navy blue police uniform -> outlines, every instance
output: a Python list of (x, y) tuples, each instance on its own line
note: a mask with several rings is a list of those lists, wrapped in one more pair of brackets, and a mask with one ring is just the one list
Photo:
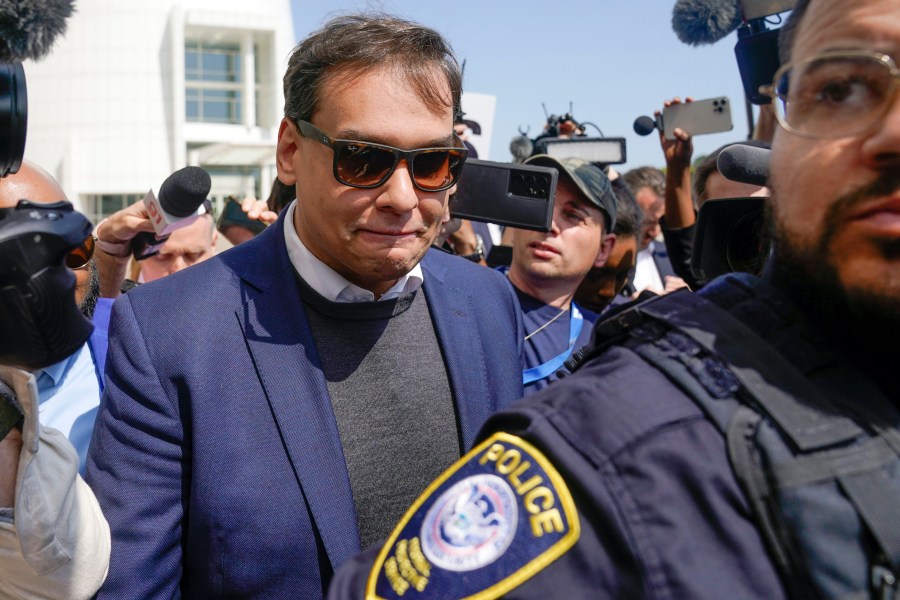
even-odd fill
[[(438, 479), (415, 502), (384, 545), (359, 555), (338, 571), (328, 599), (509, 598), (785, 598), (793, 593), (744, 487), (730, 461), (734, 458), (715, 411), (743, 389), (746, 372), (729, 368), (717, 355), (706, 353), (690, 339), (655, 322), (642, 332), (653, 344), (617, 341), (586, 362), (575, 374), (493, 416), (482, 429), (479, 444)], [(735, 303), (734, 316), (764, 332), (766, 343), (802, 373), (840, 373), (845, 366), (836, 348), (806, 330), (793, 303), (770, 286), (746, 276), (733, 289), (763, 289), (765, 310), (760, 302)], [(806, 554), (834, 552), (836, 564), (852, 564), (844, 537)], [(672, 370), (656, 368), (647, 352), (657, 352), (672, 360)], [(826, 396), (840, 378), (829, 376), (814, 382)], [(827, 499), (823, 522), (828, 526), (835, 503)], [(702, 302), (700, 296), (682, 292), (681, 303)], [(692, 394), (713, 398), (712, 409), (696, 401)], [(703, 340), (704, 318), (691, 321)], [(715, 295), (722, 286), (711, 284), (705, 293)], [(849, 526), (845, 537), (862, 537)], [(814, 557), (826, 564), (829, 556)], [(677, 368), (690, 376), (678, 377)]]

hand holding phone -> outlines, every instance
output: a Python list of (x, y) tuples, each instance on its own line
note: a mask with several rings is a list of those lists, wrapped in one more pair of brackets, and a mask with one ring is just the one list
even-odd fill
[(729, 131), (733, 128), (731, 117), (730, 102), (726, 96), (697, 101), (672, 104), (664, 108), (661, 119), (665, 138), (669, 140), (675, 140), (674, 130), (679, 127), (690, 136)]

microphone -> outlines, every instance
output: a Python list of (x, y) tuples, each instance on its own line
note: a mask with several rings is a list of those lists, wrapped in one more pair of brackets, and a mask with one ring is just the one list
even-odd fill
[(753, 185), (766, 186), (769, 174), (770, 150), (766, 148), (742, 144), (734, 144), (722, 150), (717, 158), (717, 169), (726, 178), (730, 180)]
[(191, 224), (197, 217), (206, 211), (200, 209), (211, 189), (211, 179), (208, 173), (200, 167), (188, 166), (173, 173), (160, 186), (158, 194), (154, 194), (152, 189), (145, 195), (144, 202), (158, 239), (170, 235), (173, 231)]
[(679, 39), (684, 43), (695, 46), (706, 44), (712, 44), (725, 37), (740, 26), (742, 22), (742, 13), (738, 0), (677, 0), (673, 9), (672, 22), (673, 29)]
[(25, 75), (21, 62), (28, 59), (37, 60), (49, 53), (57, 36), (65, 31), (67, 18), (73, 13), (73, 0), (32, 0), (24, 1), (0, 0), (0, 121), (3, 135), (0, 139), (0, 177), (17, 172), (21, 164), (25, 146), (27, 125), (27, 96)]
[(648, 116), (640, 116), (634, 121), (633, 128), (636, 133), (641, 136), (646, 136), (652, 133), (656, 129), (662, 132), (663, 128), (661, 118), (662, 117), (654, 119)]
[(532, 141), (526, 135), (521, 135), (513, 138), (510, 143), (510, 151), (514, 158), (514, 162), (521, 163), (532, 155), (534, 149)]
[(57, 36), (63, 34), (66, 29), (66, 21), (74, 11), (74, 0), (34, 0), (13, 2), (6, 0), (0, 3), (0, 58), (0, 63), (20, 62), (28, 59), (39, 60), (50, 52)]
[(207, 213), (203, 205), (211, 189), (211, 179), (208, 173), (200, 167), (189, 166), (172, 173), (160, 187), (157, 195), (150, 189), (143, 199), (155, 233), (141, 232), (133, 238), (131, 248), (136, 260), (143, 260), (159, 253), (161, 247), (168, 239), (172, 232), (192, 224), (201, 215)]

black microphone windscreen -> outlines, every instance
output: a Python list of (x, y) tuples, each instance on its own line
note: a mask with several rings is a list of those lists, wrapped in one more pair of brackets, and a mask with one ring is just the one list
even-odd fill
[(656, 127), (656, 122), (648, 116), (640, 116), (634, 121), (633, 128), (637, 135), (646, 136), (653, 132)]
[(725, 37), (740, 26), (742, 19), (740, 7), (738, 0), (678, 0), (673, 8), (672, 27), (678, 38), (683, 42), (690, 45), (712, 44)]
[(63, 34), (66, 29), (66, 21), (74, 11), (74, 0), (0, 0), (0, 62), (19, 62), (30, 59), (37, 60), (49, 53), (57, 36)]
[(717, 160), (718, 171), (726, 178), (730, 180), (753, 185), (766, 186), (769, 174), (770, 149), (742, 144), (734, 144), (721, 151)]
[(208, 173), (200, 167), (189, 166), (176, 171), (167, 178), (160, 187), (157, 198), (164, 211), (177, 218), (185, 218), (195, 213), (202, 203), (208, 196), (211, 189), (211, 179)]

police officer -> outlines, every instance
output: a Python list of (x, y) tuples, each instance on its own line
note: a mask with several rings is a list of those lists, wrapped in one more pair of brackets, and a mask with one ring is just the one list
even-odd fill
[(900, 56), (900, 5), (894, 0), (800, 0), (781, 32), (783, 65), (771, 90), (780, 125), (772, 146), (770, 181), (774, 194), (768, 206), (775, 252), (764, 277), (728, 276), (696, 294), (679, 292), (650, 301), (597, 327), (597, 353), (573, 375), (492, 418), (481, 431), (480, 444), (423, 492), (383, 546), (345, 566), (335, 579), (330, 597), (405, 598), (633, 598), (896, 597), (900, 551), (895, 525), (900, 517), (896, 400), (900, 397), (893, 347), (900, 329), (900, 99), (896, 61)]

